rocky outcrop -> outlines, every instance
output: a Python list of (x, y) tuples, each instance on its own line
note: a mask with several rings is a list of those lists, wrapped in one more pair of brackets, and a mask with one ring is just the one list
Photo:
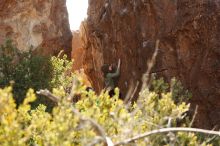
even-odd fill
[(85, 37), (84, 48), (86, 52), (83, 56), (84, 58), (83, 67), (91, 79), (93, 85), (98, 92), (103, 88), (103, 81), (101, 67), (104, 63), (116, 63), (120, 57), (122, 61), (121, 75), (119, 82), (119, 86), (123, 93), (127, 91), (129, 84), (132, 82), (140, 81), (143, 74), (147, 69), (147, 63), (153, 54), (156, 40), (160, 40), (160, 46), (156, 64), (152, 71), (153, 72), (163, 76), (168, 80), (174, 76), (181, 80), (185, 87), (189, 89), (194, 94), (191, 102), (193, 106), (198, 105), (198, 114), (196, 122), (196, 126), (204, 128), (212, 128), (216, 125), (220, 125), (220, 73), (220, 63), (219, 59), (220, 55), (220, 0), (205, 1), (197, 0), (131, 0), (127, 1), (123, 0), (89, 0), (88, 19), (84, 25), (86, 29)]
[(67, 9), (66, 8), (66, 0), (30, 0), (26, 1), (10, 0), (1, 0), (0, 5), (0, 44), (4, 43), (5, 39), (12, 39), (18, 48), (24, 51), (30, 50), (31, 45), (34, 49), (37, 48), (36, 52), (47, 55), (51, 54), (55, 54), (61, 50), (61, 49), (65, 49), (66, 52), (70, 54), (71, 48), (71, 32), (69, 26)]
[(72, 47), (71, 58), (73, 58), (75, 63), (73, 65), (73, 70), (78, 70), (82, 68), (83, 68), (83, 64), (85, 53), (86, 53), (84, 48), (83, 47), (82, 37), (80, 33), (80, 31), (73, 31), (72, 36), (73, 36), (72, 39)]

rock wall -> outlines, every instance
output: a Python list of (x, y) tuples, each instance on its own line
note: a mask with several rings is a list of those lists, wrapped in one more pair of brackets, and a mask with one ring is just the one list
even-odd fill
[(83, 47), (82, 37), (80, 31), (73, 31), (72, 36), (73, 36), (72, 39), (72, 47), (71, 58), (73, 58), (75, 63), (73, 65), (73, 70), (79, 70), (83, 68), (83, 64), (85, 53), (86, 53), (84, 48)]
[(5, 39), (12, 39), (18, 48), (24, 51), (30, 50), (31, 45), (34, 49), (37, 48), (35, 52), (47, 55), (51, 54), (55, 54), (61, 50), (61, 49), (65, 49), (66, 53), (70, 54), (71, 50), (71, 32), (69, 27), (68, 16), (66, 5), (66, 0), (6, 0), (1, 0), (0, 3), (0, 44), (4, 43)]
[(193, 93), (192, 106), (198, 105), (198, 115), (194, 125), (204, 128), (212, 128), (216, 125), (220, 125), (220, 73), (220, 10), (220, 0), (214, 0), (153, 0), (89, 0), (88, 18), (84, 25), (84, 36), (83, 34), (85, 52), (84, 57), (83, 67), (90, 78), (95, 89), (99, 92), (103, 87), (103, 81), (101, 67), (104, 63), (116, 63), (120, 57), (122, 61), (121, 75), (119, 82), (119, 86), (123, 93), (125, 94), (131, 82), (141, 81), (141, 76), (147, 71), (147, 63), (153, 54), (156, 40), (160, 40), (160, 46), (156, 64), (152, 71), (153, 72), (163, 76), (168, 80), (174, 76), (181, 80), (185, 87), (189, 89)]
[(89, 78), (85, 72), (85, 69), (83, 69), (87, 66), (84, 66), (86, 53), (86, 48), (85, 44), (87, 39), (86, 34), (86, 26), (85, 28), (86, 22), (82, 22), (80, 28), (80, 30), (74, 31), (73, 30), (72, 37), (72, 48), (71, 57), (73, 60), (73, 72), (75, 72), (82, 80), (83, 84), (89, 87), (92, 87), (91, 82), (92, 82), (90, 78)]

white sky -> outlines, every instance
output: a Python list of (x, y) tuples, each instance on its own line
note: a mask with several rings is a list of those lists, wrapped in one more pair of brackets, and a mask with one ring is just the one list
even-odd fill
[(66, 3), (69, 14), (69, 21), (71, 30), (78, 30), (80, 26), (80, 24), (87, 16), (88, 0), (67, 0), (67, 2)]

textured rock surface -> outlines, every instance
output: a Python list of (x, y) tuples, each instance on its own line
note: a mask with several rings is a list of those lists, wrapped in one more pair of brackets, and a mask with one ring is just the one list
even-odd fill
[(72, 36), (72, 47), (71, 58), (73, 58), (75, 63), (73, 64), (73, 68), (74, 70), (78, 70), (82, 68), (83, 68), (83, 64), (85, 53), (85, 49), (83, 49), (83, 46), (82, 37), (80, 33), (80, 31), (74, 31), (72, 34), (73, 38)]
[(220, 125), (220, 73), (220, 12), (220, 1), (218, 0), (152, 0), (89, 0), (88, 19), (84, 25), (86, 29), (84, 36), (84, 47), (85, 51), (83, 67), (91, 79), (94, 86), (98, 92), (103, 86), (103, 82), (101, 70), (101, 66), (105, 63), (116, 63), (120, 57), (122, 62), (121, 76), (119, 82), (119, 86), (123, 93), (128, 89), (128, 85), (132, 82), (140, 81), (143, 73), (147, 70), (147, 63), (154, 51), (154, 47), (156, 39), (160, 39), (160, 49), (155, 68), (152, 71), (164, 76), (168, 79), (174, 76), (181, 80), (185, 87), (189, 89), (193, 93), (192, 106), (199, 105), (198, 114), (195, 126), (208, 128), (212, 128), (216, 125)]
[(87, 38), (86, 37), (85, 22), (82, 22), (81, 26), (79, 31), (73, 31), (72, 36), (72, 47), (71, 58), (74, 59), (73, 67), (73, 71), (79, 76), (81, 77), (84, 84), (85, 85), (89, 87), (91, 87), (91, 81), (89, 77), (85, 74), (84, 68), (84, 64), (86, 53), (85, 45), (84, 45)]
[(36, 50), (41, 54), (47, 54), (45, 55), (56, 53), (60, 51), (60, 49), (65, 49), (67, 53), (70, 53), (71, 43), (71, 32), (69, 26), (67, 9), (66, 8), (66, 0), (1, 0), (0, 3), (0, 43), (2, 44), (7, 37), (13, 40), (19, 49), (25, 51), (29, 50), (30, 46), (33, 46), (33, 48), (44, 48)]

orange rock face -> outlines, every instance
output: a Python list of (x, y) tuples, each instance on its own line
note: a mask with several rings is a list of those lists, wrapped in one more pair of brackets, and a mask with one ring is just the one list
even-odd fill
[(198, 114), (196, 122), (196, 126), (204, 128), (212, 128), (216, 125), (220, 125), (220, 73), (220, 63), (219, 59), (220, 55), (220, 1), (216, 0), (209, 1), (193, 0), (135, 0), (131, 1), (119, 0), (89, 0), (88, 19), (85, 24), (86, 28), (86, 33), (84, 33), (84, 48), (86, 53), (83, 56), (83, 67), (90, 78), (95, 89), (99, 92), (103, 87), (103, 81), (101, 68), (104, 63), (117, 63), (119, 57), (122, 61), (121, 75), (119, 81), (119, 87), (124, 95), (131, 82), (141, 81), (142, 75), (147, 71), (147, 63), (153, 54), (156, 40), (160, 40), (160, 46), (156, 64), (152, 71), (153, 72), (163, 76), (168, 80), (175, 76), (184, 83), (182, 84), (193, 93), (193, 97), (191, 101), (193, 107), (198, 104)]
[(25, 1), (7, 0), (1, 0), (0, 3), (0, 44), (4, 43), (5, 39), (12, 39), (18, 48), (24, 51), (30, 50), (31, 45), (38, 53), (46, 55), (57, 54), (61, 49), (65, 49), (65, 52), (70, 54), (71, 50), (71, 32), (69, 26), (67, 9), (66, 8), (66, 0), (29, 0)]
[(90, 78), (85, 74), (85, 72), (84, 68), (86, 68), (86, 66), (84, 66), (85, 60), (86, 51), (85, 46), (85, 41), (84, 39), (86, 38), (85, 29), (84, 22), (82, 22), (82, 24), (80, 28), (80, 31), (74, 31), (72, 34), (72, 48), (71, 57), (73, 60), (74, 61), (73, 66), (73, 70), (82, 80), (83, 84), (89, 87), (92, 87)]
[(83, 48), (83, 44), (81, 35), (79, 31), (74, 31), (72, 34), (73, 38), (72, 39), (72, 47), (71, 58), (73, 58), (75, 63), (73, 64), (73, 68), (74, 70), (78, 70), (82, 68), (83, 68), (83, 64), (85, 53), (85, 49)]

